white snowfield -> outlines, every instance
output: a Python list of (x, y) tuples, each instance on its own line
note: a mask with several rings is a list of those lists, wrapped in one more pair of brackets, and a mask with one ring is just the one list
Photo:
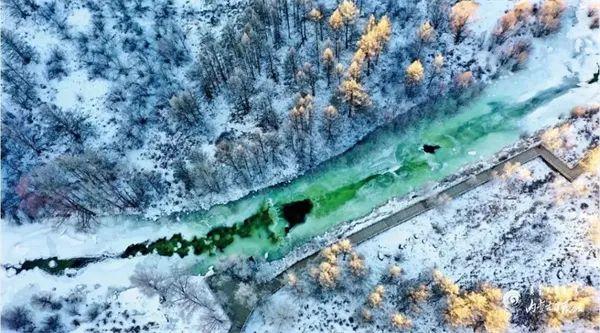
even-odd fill
[[(516, 91), (517, 100), (522, 101), (545, 89), (557, 86), (567, 77), (575, 76), (581, 82), (578, 86), (528, 115), (522, 122), (523, 133), (530, 133), (555, 123), (561, 118), (567, 115), (574, 106), (600, 103), (600, 91), (595, 84), (586, 83), (598, 69), (598, 59), (600, 59), (600, 34), (588, 28), (587, 8), (592, 0), (572, 0), (567, 2), (575, 15), (563, 23), (563, 28), (556, 34), (540, 39), (535, 39), (531, 59), (523, 70), (509, 76), (502, 77), (491, 84), (495, 91)], [(65, 225), (56, 226), (55, 221), (31, 225), (19, 226), (2, 223), (2, 253), (5, 262), (16, 263), (28, 259), (56, 256), (63, 257), (72, 257), (87, 256), (104, 253), (117, 253), (123, 250), (127, 245), (147, 240), (149, 234), (154, 239), (180, 232), (184, 236), (193, 236), (210, 230), (210, 226), (201, 223), (193, 224), (183, 224), (173, 220), (168, 223), (154, 224), (121, 216), (100, 218), (100, 227), (92, 235), (80, 233)], [(512, 1), (495, 0), (491, 1), (480, 1), (481, 7), (474, 29), (479, 29), (483, 32), (495, 23), (503, 9), (512, 6)], [(78, 85), (78, 89), (86, 89), (84, 85)], [(69, 244), (66, 246), (57, 246), (53, 244)], [(231, 217), (231, 223), (239, 220)]]
[[(246, 332), (346, 332), (350, 331), (373, 332), (375, 326), (363, 326), (356, 311), (363, 305), (366, 291), (376, 284), (391, 263), (398, 263), (404, 270), (403, 280), (418, 279), (436, 267), (464, 287), (486, 280), (508, 291), (515, 291), (521, 296), (526, 289), (542, 284), (589, 283), (597, 287), (600, 282), (600, 263), (597, 250), (586, 239), (586, 221), (590, 215), (600, 215), (598, 177), (587, 176), (581, 179), (591, 192), (559, 204), (554, 199), (551, 182), (544, 182), (531, 193), (524, 193), (499, 183), (489, 183), (449, 202), (442, 210), (430, 211), (359, 246), (356, 250), (365, 257), (370, 273), (362, 288), (346, 288), (320, 297), (297, 295), (284, 288), (266, 301), (266, 305), (251, 318)], [(0, 270), (0, 298), (3, 306), (28, 305), (31, 297), (46, 292), (58, 298), (74, 294), (84, 298), (79, 310), (86, 313), (95, 304), (108, 306), (99, 317), (78, 327), (78, 333), (110, 326), (122, 328), (146, 325), (151, 332), (200, 332), (203, 325), (201, 317), (185, 316), (160, 302), (158, 296), (148, 297), (132, 285), (130, 278), (137, 264), (158, 261), (158, 267), (167, 270), (174, 265), (193, 265), (193, 256), (164, 258), (150, 255), (146, 257), (104, 260), (67, 275), (52, 276), (37, 268), (14, 275), (13, 271)], [(576, 105), (600, 103), (598, 84), (585, 84), (596, 70), (600, 55), (600, 33), (589, 29), (586, 7), (595, 0), (568, 0), (573, 13), (559, 33), (534, 42), (533, 52), (526, 68), (521, 71), (516, 82), (511, 76), (501, 77), (492, 84), (499, 90), (517, 90), (522, 101), (547, 88), (558, 85), (566, 76), (576, 76), (581, 85), (530, 114), (522, 123), (523, 133), (530, 133), (555, 123)], [(85, 234), (74, 231), (67, 225), (55, 225), (54, 221), (18, 226), (1, 222), (0, 245), (2, 263), (18, 264), (28, 259), (54, 257), (65, 258), (118, 253), (131, 244), (180, 233), (185, 237), (196, 235), (202, 227), (174, 222), (162, 225), (135, 222), (126, 218), (104, 218), (94, 234)], [(66, 108), (74, 107), (80, 96), (89, 108), (78, 110), (100, 121), (107, 121), (97, 104), (107, 89), (107, 83), (98, 79), (91, 81), (75, 70), (65, 82), (56, 86), (56, 103)], [(417, 332), (446, 331), (441, 316), (442, 300), (429, 303), (418, 313), (408, 313)], [(515, 2), (508, 0), (480, 0), (479, 15), (472, 28), (477, 32), (491, 31), (501, 13)], [(564, 152), (566, 162), (575, 163), (589, 143), (574, 130), (571, 139), (574, 153)], [(536, 180), (552, 175), (561, 178), (538, 160), (526, 165)], [(70, 25), (83, 30), (90, 24), (89, 13), (82, 9), (68, 18)], [(379, 332), (389, 329), (390, 307), (382, 310)], [(577, 324), (564, 330), (571, 332), (593, 332), (590, 328)], [(64, 307), (57, 312), (65, 318), (71, 318), (70, 308)], [(222, 202), (245, 194), (240, 192), (214, 201)], [(42, 320), (48, 313), (41, 311), (35, 313), (35, 319)], [(515, 325), (510, 331), (527, 332), (526, 328)], [(590, 126), (583, 122), (574, 122), (575, 129)], [(191, 0), (191, 5), (202, 8), (203, 1)], [(179, 209), (174, 207), (161, 207), (160, 213)], [(148, 162), (139, 157), (140, 166)], [(394, 210), (395, 201), (386, 208)], [(226, 332), (228, 323), (219, 328)], [(115, 129), (107, 127), (105, 135)]]
[[(397, 309), (398, 295), (391, 287), (385, 295), (383, 308), (374, 311), (375, 323), (362, 323), (360, 312), (370, 291), (385, 278), (391, 265), (398, 265), (404, 270), (399, 283), (406, 283), (403, 288), (416, 287), (419, 280), (424, 282), (434, 269), (440, 270), (464, 288), (472, 287), (482, 282), (489, 282), (511, 295), (523, 296), (542, 285), (576, 284), (597, 286), (600, 282), (600, 262), (597, 258), (598, 250), (587, 237), (589, 217), (600, 215), (600, 204), (597, 199), (600, 193), (597, 175), (586, 174), (578, 181), (585, 185), (589, 192), (557, 204), (553, 183), (566, 182), (560, 175), (552, 171), (541, 160), (535, 160), (523, 166), (532, 172), (531, 180), (509, 182), (493, 181), (452, 200), (440, 209), (429, 211), (356, 247), (356, 251), (363, 256), (369, 272), (367, 276), (357, 281), (349, 277), (343, 278), (340, 288), (318, 294), (299, 292), (287, 287), (279, 291), (255, 312), (248, 324), (246, 332), (304, 332), (309, 331), (346, 332), (394, 331), (389, 324), (389, 318)], [(413, 332), (451, 331), (443, 322), (443, 308), (446, 300), (433, 299), (416, 311), (407, 311), (406, 315), (413, 321)], [(579, 324), (563, 328), (570, 332), (593, 332), (592, 327)], [(313, 283), (306, 272), (297, 272), (301, 283)], [(509, 331), (528, 332), (529, 328), (513, 324)], [(523, 192), (524, 188), (540, 182), (532, 192)]]

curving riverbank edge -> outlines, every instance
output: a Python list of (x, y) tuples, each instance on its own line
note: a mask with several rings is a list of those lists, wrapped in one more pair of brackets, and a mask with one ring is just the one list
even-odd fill
[[(513, 147), (496, 154), (491, 165), (478, 170), (475, 165), (449, 177), (440, 183), (447, 185), (438, 192), (413, 202), (401, 209), (370, 224), (364, 224), (360, 227), (345, 233), (338, 230), (338, 235), (334, 238), (328, 238), (329, 242), (318, 246), (313, 246), (305, 251), (305, 255), (286, 268), (280, 271), (276, 276), (264, 281), (257, 286), (259, 295), (271, 295), (284, 286), (283, 277), (286, 272), (301, 270), (318, 255), (321, 248), (336, 239), (347, 238), (354, 244), (360, 244), (429, 210), (441, 204), (437, 198), (441, 196), (457, 197), (492, 180), (495, 174), (503, 168), (506, 163), (517, 163), (524, 164), (535, 159), (539, 158), (553, 170), (557, 172), (570, 182), (574, 181), (583, 171), (579, 164), (571, 168), (564, 162), (541, 144), (537, 135), (527, 140), (522, 140)], [(256, 307), (248, 307), (236, 301), (234, 295), (235, 287), (241, 280), (231, 279), (225, 284), (218, 287), (223, 293), (225, 297), (221, 300), (221, 305), (228, 315), (231, 322), (230, 333), (243, 332), (247, 321)], [(217, 287), (211, 282), (215, 280), (216, 274), (207, 279), (213, 289)], [(523, 142), (528, 143), (524, 146), (518, 145)]]

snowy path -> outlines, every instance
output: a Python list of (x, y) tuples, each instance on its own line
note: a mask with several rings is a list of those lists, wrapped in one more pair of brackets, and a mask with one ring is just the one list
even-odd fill
[[(506, 163), (517, 163), (524, 164), (538, 158), (551, 168), (559, 173), (566, 179), (571, 182), (583, 172), (579, 165), (571, 168), (542, 145), (538, 145), (529, 148), (477, 174), (473, 178), (465, 180), (442, 191), (434, 197), (426, 198), (395, 213), (348, 236), (352, 244), (360, 244), (429, 210), (439, 205), (437, 197), (442, 196), (457, 197), (493, 179), (495, 173), (501, 171)], [(231, 333), (244, 331), (246, 322), (254, 310), (237, 303), (233, 294), (235, 290), (236, 281), (231, 281), (231, 286), (222, 290), (227, 294), (221, 305), (228, 311), (232, 325), (229, 332)], [(300, 271), (319, 254), (318, 250), (289, 267), (274, 279), (260, 286), (264, 294), (271, 295), (282, 287), (283, 276), (288, 271)]]

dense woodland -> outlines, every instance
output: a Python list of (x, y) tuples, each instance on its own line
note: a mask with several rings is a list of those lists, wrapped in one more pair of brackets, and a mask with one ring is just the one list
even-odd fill
[[(515, 71), (526, 64), (533, 38), (540, 38), (558, 28), (564, 7), (561, 0), (521, 1), (501, 17), (494, 31), (476, 33), (469, 27), (479, 7), (474, 1), (435, 0), (421, 1), (351, 1), (271, 0), (209, 1), (197, 7), (175, 1), (139, 0), (79, 1), (3, 0), (2, 52), (3, 76), (2, 123), (2, 216), (22, 224), (48, 217), (71, 218), (82, 230), (91, 227), (98, 216), (116, 213), (143, 213), (152, 209), (162, 212), (178, 209), (204, 208), (236, 198), (249, 191), (289, 179), (346, 150), (378, 126), (398, 117), (417, 119), (441, 99), (464, 104), (486, 82), (502, 71)], [(78, 85), (70, 79), (82, 70), (88, 82), (103, 82), (109, 89), (94, 109), (81, 94), (71, 108), (61, 107), (57, 86)], [(73, 24), (85, 12), (90, 18), (83, 28)]]

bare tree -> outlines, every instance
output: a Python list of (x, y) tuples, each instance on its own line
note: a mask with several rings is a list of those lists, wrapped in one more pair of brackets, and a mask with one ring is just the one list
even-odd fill
[(167, 272), (161, 269), (156, 265), (139, 264), (130, 278), (133, 285), (139, 288), (145, 294), (149, 296), (158, 295), (161, 301), (168, 306), (180, 308), (184, 314), (185, 313), (191, 316), (195, 314), (200, 316), (202, 327), (209, 332), (215, 331), (219, 328), (225, 326), (228, 320), (222, 310), (216, 306), (215, 300), (207, 286), (199, 277), (191, 275), (188, 271), (179, 267), (170, 267)]
[(154, 265), (146, 265), (138, 264), (135, 269), (133, 274), (130, 278), (131, 283), (142, 291), (145, 295), (150, 296), (158, 295), (161, 302), (165, 302), (167, 299), (172, 281), (171, 280), (171, 276)]
[(9, 59), (16, 63), (20, 63), (23, 65), (27, 65), (33, 62), (37, 62), (38, 56), (37, 52), (30, 45), (23, 41), (13, 32), (8, 30), (2, 29), (1, 33), (2, 45), (2, 55), (4, 59)]
[(254, 92), (254, 84), (251, 79), (246, 73), (239, 69), (236, 69), (231, 77), (230, 77), (228, 82), (232, 101), (235, 107), (242, 115), (246, 115), (252, 110), (251, 101), (251, 97)]
[(78, 144), (82, 144), (89, 137), (93, 135), (94, 131), (92, 124), (88, 121), (86, 116), (72, 112), (67, 112), (53, 105), (44, 104), (41, 109), (41, 114), (49, 125), (52, 132), (61, 134), (68, 136)]
[(39, 156), (42, 152), (47, 144), (42, 131), (30, 122), (31, 113), (25, 110), (16, 110), (19, 112), (3, 112), (2, 117), (2, 135), (10, 138), (20, 145), (35, 152)]

